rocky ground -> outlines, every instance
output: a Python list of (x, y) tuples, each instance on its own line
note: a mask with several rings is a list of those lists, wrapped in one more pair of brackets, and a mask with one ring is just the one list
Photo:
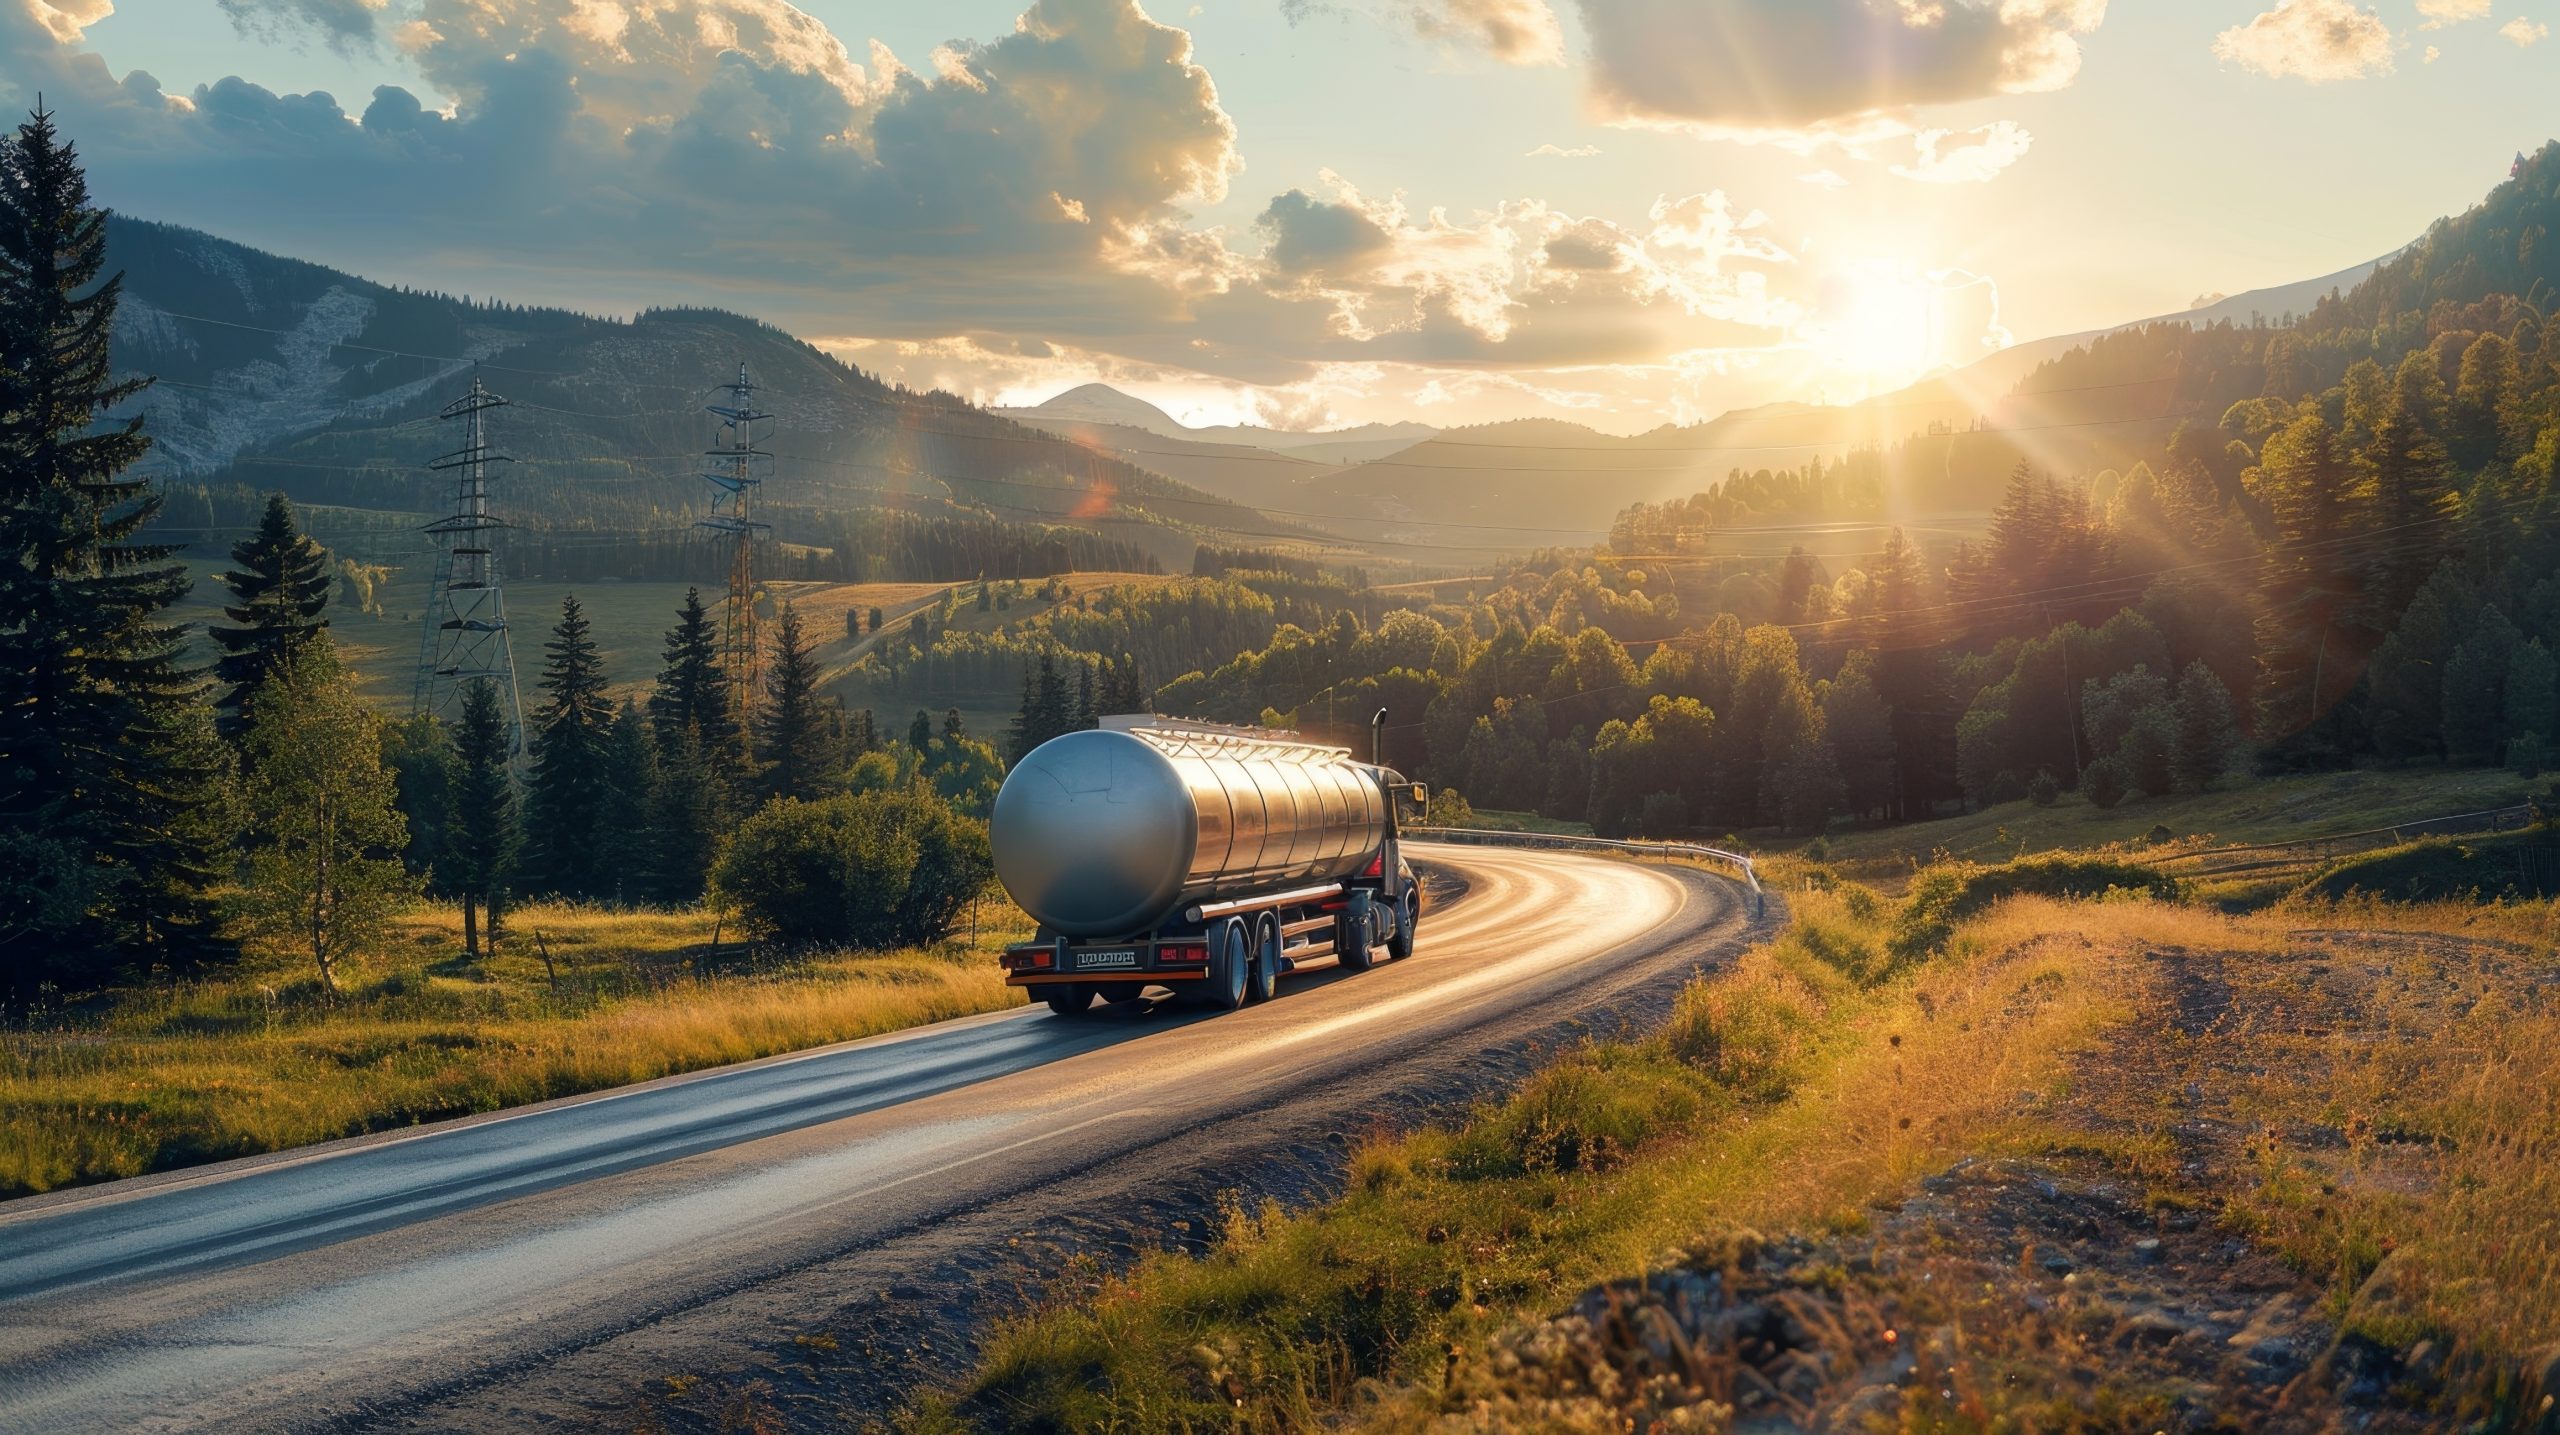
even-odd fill
[(2515, 1371), (2505, 1411), (2457, 1419), (2443, 1387), (2448, 1353), (2432, 1340), (2385, 1345), (2339, 1320), (2390, 1274), (2388, 1259), (2354, 1291), (2281, 1255), (2255, 1211), (2271, 1172), (2295, 1172), (2314, 1202), (2377, 1190), (2417, 1198), (2436, 1177), (2434, 1145), (2310, 1118), (2356, 1042), (2425, 1041), (2494, 985), (2548, 990), (2551, 962), (2505, 944), (2419, 934), (2298, 932), (2282, 955), (2144, 950), (2143, 1009), (2108, 1043), (2081, 1058), (2063, 1096), (2021, 1092), (2022, 1123), (2043, 1135), (1933, 1175), (1843, 1233), (1724, 1239), (1670, 1261), (1646, 1279), (1592, 1290), (1562, 1316), (1510, 1331), (1483, 1352), (1453, 1352), (1450, 1384), (1425, 1413), (1390, 1400), (1371, 1412), (1381, 1426), (1453, 1430), (2398, 1430), (2559, 1428), (2560, 1357)]

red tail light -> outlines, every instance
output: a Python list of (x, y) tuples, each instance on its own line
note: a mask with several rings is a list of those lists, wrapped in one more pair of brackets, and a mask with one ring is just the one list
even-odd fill
[(1361, 874), (1364, 878), (1375, 879), (1383, 877), (1383, 849), (1375, 855)]
[(1167, 945), (1159, 949), (1159, 962), (1165, 965), (1205, 965), (1208, 960), (1208, 948), (1204, 945)]

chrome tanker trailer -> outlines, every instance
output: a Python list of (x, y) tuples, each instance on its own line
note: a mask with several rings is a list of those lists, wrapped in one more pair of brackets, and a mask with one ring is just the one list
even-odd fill
[(1420, 791), (1384, 768), (1354, 761), (1346, 749), (1307, 744), (1280, 734), (1151, 718), (1109, 718), (1102, 728), (1065, 734), (1038, 747), (1009, 772), (993, 808), (990, 830), (996, 876), (1038, 926), (1035, 940), (1006, 949), (1008, 983), (1028, 988), (1059, 1014), (1082, 1014), (1097, 997), (1118, 1004), (1158, 985), (1226, 1010), (1270, 996), (1278, 977), (1328, 955), (1353, 972), (1368, 969), (1381, 948), (1392, 959), (1411, 953), (1421, 896), (1398, 847), (1399, 804), (1420, 801)]

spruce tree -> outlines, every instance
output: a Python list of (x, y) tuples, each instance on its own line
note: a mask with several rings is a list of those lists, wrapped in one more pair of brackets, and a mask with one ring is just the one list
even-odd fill
[[(1034, 681), (1029, 667), (1025, 666), (1022, 672), (1021, 693), (1016, 712), (1008, 727), (1005, 757), (1009, 764), (1018, 764), (1037, 742), (1033, 739), (1035, 694)], [(927, 715), (920, 709), (916, 721), (925, 724), (926, 740), (917, 743), (918, 751), (924, 751), (929, 744), (930, 727)]]
[(224, 611), (230, 625), (210, 625), (207, 633), (221, 652), (214, 665), (215, 676), (229, 688), (218, 703), (222, 731), (235, 738), (245, 734), (249, 720), (248, 707), (255, 689), (282, 666), (299, 646), (328, 625), (324, 613), (333, 583), (328, 552), (299, 528), (291, 503), (280, 493), (269, 496), (258, 530), (232, 547), (233, 569), (220, 577), (232, 596)]
[(613, 899), (619, 904), (646, 898), (653, 846), (650, 830), (659, 765), (653, 733), (636, 703), (627, 697), (615, 716), (609, 739), (609, 770), (614, 781), (606, 806), (605, 834)]
[(616, 780), (610, 769), (615, 710), (607, 695), (602, 661), (582, 606), (572, 594), (564, 599), (561, 619), (546, 647), (546, 667), (539, 686), (548, 694), (534, 717), (528, 795), (526, 872), (536, 890), (573, 898), (601, 900), (615, 890), (605, 826), (614, 804)]
[(674, 746), (660, 757), (650, 805), (647, 893), (652, 900), (674, 907), (699, 901), (726, 828), (724, 797), (710, 770), (697, 728), (688, 727)]
[(2229, 693), (2219, 677), (2201, 661), (2189, 663), (2179, 677), (2175, 696), (2176, 738), (2172, 753), (2172, 775), (2179, 789), (2192, 792), (2202, 791), (2231, 769), (2240, 746)]
[(2392, 408), (2381, 419), (2362, 457), (2372, 492), (2371, 526), (2376, 540), (2367, 566), (2364, 622), (2374, 631), (2387, 631), (2443, 556), (2450, 535), (2448, 520), (2452, 498), (2447, 454), (2429, 422), (2444, 405), (2442, 386), (2429, 351), (2413, 352), (2398, 371)]
[(665, 636), (661, 669), (648, 702), (648, 715), (655, 740), (662, 756), (681, 742), (690, 727), (716, 774), (724, 754), (737, 750), (740, 735), (728, 677), (720, 658), (720, 634), (697, 588), (689, 588), (674, 625)]
[(2537, 736), (2560, 732), (2560, 669), (2540, 638), (2530, 639), (2516, 649), (2505, 684), (2504, 730), (2510, 744), (2529, 734)]
[(487, 939), (492, 950), (497, 939), (499, 895), (510, 880), (521, 841), (506, 719), (493, 682), (480, 678), (467, 687), (458, 722), (451, 728), (451, 800), (437, 872), (440, 884), (460, 901), (467, 956), (477, 959), (482, 949), (478, 913), (487, 913)]
[(2499, 608), (2492, 604), (2479, 617), (2468, 636), (2456, 647), (2444, 666), (2442, 688), (2442, 724), (2445, 747), (2450, 755), (2485, 762), (2499, 761), (2506, 732), (2507, 682), (2524, 639)]
[(2363, 578), (2342, 540), (2350, 532), (2349, 475), (2333, 434), (2318, 411), (2313, 409), (2270, 438), (2263, 449), (2261, 493), (2272, 528), (2259, 575), (2257, 732), (2270, 741), (2304, 733), (2336, 704), (2356, 678), (2359, 644), (2344, 630)]
[(919, 708), (910, 723), (907, 735), (907, 743), (919, 755), (929, 754), (931, 748), (934, 732), (931, 716), (925, 709)]
[(140, 394), (148, 379), (115, 380), (109, 351), (122, 275), (105, 277), (105, 212), (90, 203), (78, 157), (41, 110), (0, 143), (0, 981), (18, 993), (47, 978), (90, 979), (121, 960), (177, 961), (219, 949), (208, 888), (229, 866), (198, 818), (223, 800), (220, 762), (198, 749), (189, 710), (203, 702), (201, 675), (183, 663), (180, 630), (161, 619), (191, 586), (170, 547), (136, 541), (162, 501), (146, 481), (126, 474), (150, 446), (139, 417), (101, 424), (101, 415)]
[(824, 794), (841, 766), (842, 728), (818, 689), (817, 643), (807, 635), (795, 605), (784, 605), (765, 682), (765, 703), (758, 713), (755, 733), (758, 753), (764, 761), (763, 790), (768, 798), (814, 799)]

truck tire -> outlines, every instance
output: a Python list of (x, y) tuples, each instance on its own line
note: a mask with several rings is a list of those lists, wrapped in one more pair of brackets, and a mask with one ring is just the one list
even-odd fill
[(1282, 940), (1279, 923), (1275, 915), (1266, 912), (1256, 920), (1253, 931), (1253, 959), (1248, 979), (1248, 1001), (1255, 1003), (1266, 1002), (1274, 998), (1282, 955)]
[(1336, 920), (1335, 945), (1339, 965), (1346, 971), (1357, 973), (1369, 971), (1374, 963), (1372, 938), (1374, 931), (1366, 906), (1356, 906), (1347, 910)]
[(1051, 1012), (1060, 1016), (1074, 1017), (1083, 1015), (1089, 1008), (1095, 995), (1091, 985), (1079, 983), (1049, 985), (1043, 989), (1043, 999)]
[(1137, 1001), (1145, 994), (1143, 984), (1135, 982), (1120, 982), (1122, 983), (1097, 984), (1102, 1001), (1111, 1006), (1123, 1005)]
[(1244, 1005), (1247, 997), (1254, 954), (1251, 929), (1241, 920), (1229, 919), (1213, 930), (1211, 954), (1201, 992), (1202, 1000), (1214, 1010), (1232, 1011)]
[(1419, 898), (1415, 891), (1409, 887), (1396, 905), (1396, 926), (1387, 943), (1390, 959), (1400, 961), (1411, 956), (1414, 949), (1418, 919)]

